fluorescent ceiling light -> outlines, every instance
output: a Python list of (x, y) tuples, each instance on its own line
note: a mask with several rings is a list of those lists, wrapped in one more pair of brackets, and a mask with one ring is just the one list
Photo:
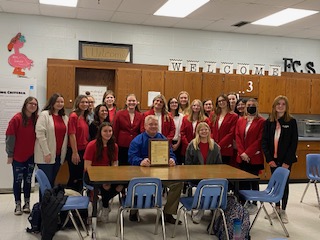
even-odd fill
[(161, 16), (174, 17), (183, 18), (190, 14), (191, 13), (205, 4), (211, 0), (168, 0), (165, 4), (154, 13), (154, 15)]
[(260, 25), (275, 26), (279, 26), (296, 20), (315, 14), (319, 12), (319, 11), (306, 10), (300, 9), (288, 8), (261, 19), (251, 23), (253, 24)]
[(76, 7), (77, 5), (78, 0), (39, 0), (40, 4), (53, 5), (59, 6), (72, 7)]

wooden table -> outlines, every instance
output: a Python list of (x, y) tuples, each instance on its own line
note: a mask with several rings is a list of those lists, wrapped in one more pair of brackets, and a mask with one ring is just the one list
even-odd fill
[(96, 222), (98, 193), (99, 185), (103, 183), (128, 183), (133, 177), (155, 177), (159, 178), (163, 181), (188, 181), (215, 178), (225, 178), (234, 183), (235, 185), (235, 191), (237, 192), (239, 185), (239, 181), (254, 180), (258, 181), (259, 177), (228, 165), (222, 164), (217, 164), (213, 165), (180, 165), (172, 167), (151, 167), (129, 166), (120, 166), (116, 167), (104, 166), (92, 166), (88, 168), (88, 173), (90, 180), (94, 185), (94, 192), (92, 222), (92, 238), (95, 239)]

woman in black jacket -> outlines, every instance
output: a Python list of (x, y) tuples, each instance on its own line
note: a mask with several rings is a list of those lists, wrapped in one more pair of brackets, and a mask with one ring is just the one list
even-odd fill
[[(298, 142), (298, 136), (297, 123), (295, 119), (290, 115), (289, 110), (289, 105), (287, 97), (281, 95), (276, 97), (273, 103), (272, 107), (272, 111), (270, 115), (265, 124), (263, 136), (262, 141), (262, 148), (265, 155), (266, 161), (269, 165), (272, 173), (274, 172), (277, 167), (282, 167), (286, 168), (290, 170), (293, 163), (297, 162), (296, 153), (297, 146)], [(280, 211), (280, 202), (276, 203), (276, 208), (283, 222), (284, 223), (288, 223), (288, 218), (286, 212), (285, 212), (288, 200), (289, 188), (288, 182), (290, 178), (288, 178), (284, 192), (282, 200), (282, 205)], [(277, 218), (275, 212), (269, 215), (272, 218)]]

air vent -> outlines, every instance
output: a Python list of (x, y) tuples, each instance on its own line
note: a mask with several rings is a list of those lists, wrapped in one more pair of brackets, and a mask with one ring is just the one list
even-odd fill
[(240, 27), (241, 27), (250, 23), (252, 22), (245, 21), (241, 21), (231, 26)]

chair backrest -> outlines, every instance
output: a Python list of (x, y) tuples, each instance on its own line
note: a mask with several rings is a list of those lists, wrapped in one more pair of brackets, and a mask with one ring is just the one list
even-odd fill
[(272, 199), (272, 202), (279, 202), (282, 198), (283, 196), (286, 183), (287, 182), (290, 171), (287, 169), (282, 167), (278, 167), (273, 173), (268, 183), (268, 185), (265, 191), (268, 192), (268, 196)]
[(306, 171), (307, 177), (311, 180), (316, 180), (320, 181), (320, 154), (307, 154), (306, 157)]
[(43, 196), (44, 193), (46, 189), (51, 189), (52, 187), (46, 175), (43, 171), (44, 170), (38, 169), (37, 169), (35, 173), (35, 176), (39, 184), (41, 195)]
[(126, 199), (125, 202), (124, 207), (143, 209), (143, 208), (147, 208), (162, 207), (162, 184), (160, 178), (145, 178), (135, 178), (131, 179), (128, 186)]
[(219, 208), (226, 209), (227, 201), (228, 184), (228, 180), (226, 179), (205, 179), (200, 181), (195, 192), (193, 200), (192, 209), (214, 210), (215, 209)]

